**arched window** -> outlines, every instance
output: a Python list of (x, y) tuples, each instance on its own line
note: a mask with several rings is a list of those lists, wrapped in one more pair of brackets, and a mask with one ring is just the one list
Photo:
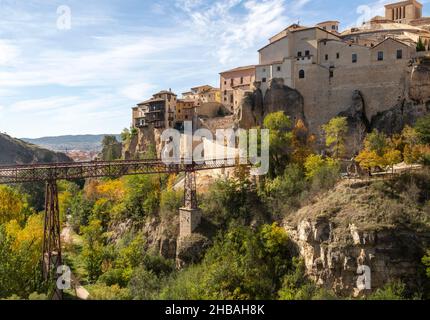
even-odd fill
[(299, 77), (300, 79), (304, 79), (305, 77), (305, 71), (304, 70), (300, 70), (299, 73)]

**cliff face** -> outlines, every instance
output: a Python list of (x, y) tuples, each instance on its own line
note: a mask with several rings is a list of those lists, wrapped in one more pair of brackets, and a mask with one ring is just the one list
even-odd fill
[[(296, 246), (298, 252), (305, 261), (308, 275), (320, 285), (345, 296), (369, 293), (358, 288), (357, 281), (359, 277), (358, 268), (362, 266), (369, 266), (371, 273), (371, 286), (373, 290), (381, 287), (393, 280), (402, 280), (411, 288), (418, 288), (420, 284), (421, 259), (430, 244), (430, 203), (423, 206), (416, 200), (429, 192), (424, 189), (428, 187), (429, 179), (428, 173), (424, 178), (419, 176), (412, 178), (410, 185), (405, 186), (403, 181), (393, 182), (391, 186), (378, 182), (344, 182), (313, 204), (303, 208), (294, 215), (285, 219), (285, 227)], [(392, 195), (385, 193), (392, 187)], [(424, 202), (429, 200), (425, 197), (420, 200)], [(409, 191), (414, 189), (414, 195)]]
[[(358, 88), (351, 89), (350, 99), (347, 92), (343, 95), (341, 101), (335, 101), (336, 110), (331, 118), (336, 116), (347, 117), (349, 126), (348, 141), (353, 142), (348, 145), (347, 156), (354, 156), (361, 148), (366, 134), (374, 129), (390, 134), (401, 132), (406, 125), (414, 125), (417, 119), (427, 114), (430, 110), (430, 59), (422, 58), (413, 62), (402, 75), (402, 88), (393, 99), (384, 99), (384, 88), (380, 88), (382, 94), (367, 95)], [(283, 111), (293, 120), (302, 119), (307, 123), (314, 134), (321, 136), (322, 129), (317, 124), (322, 122), (322, 113), (326, 114), (328, 109), (333, 109), (332, 105), (317, 106), (322, 110), (312, 110), (306, 109), (305, 103), (310, 104), (312, 96), (304, 96), (297, 90), (285, 86), (282, 79), (273, 79), (270, 83), (269, 87), (264, 96), (258, 86), (253, 93), (246, 94), (242, 102), (241, 107), (236, 116), (236, 124), (242, 128), (250, 128), (257, 125), (261, 125), (265, 115), (278, 111)], [(382, 110), (378, 114), (373, 111), (377, 105), (381, 106), (375, 110)], [(327, 100), (321, 99), (321, 103)]]
[(25, 164), (36, 163), (59, 162), (72, 162), (74, 161), (62, 153), (59, 153), (47, 150), (14, 138), (4, 134), (0, 134), (0, 164)]
[(264, 96), (258, 87), (253, 93), (246, 94), (243, 100), (236, 120), (241, 128), (250, 128), (257, 125), (261, 125), (265, 116), (268, 114), (279, 111), (283, 111), (294, 122), (300, 119), (306, 121), (306, 118), (304, 112), (304, 103), (302, 95), (297, 91), (285, 85), (283, 79), (273, 79), (270, 84), (269, 88)]

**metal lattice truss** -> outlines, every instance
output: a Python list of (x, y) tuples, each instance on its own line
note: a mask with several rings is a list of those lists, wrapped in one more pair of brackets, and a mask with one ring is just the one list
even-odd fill
[(208, 161), (201, 164), (195, 163), (189, 164), (182, 162), (179, 164), (166, 164), (157, 158), (156, 160), (138, 160), (95, 162), (60, 163), (5, 166), (0, 166), (0, 184), (8, 184), (32, 182), (45, 181), (70, 180), (107, 177), (116, 178), (129, 175), (152, 174), (170, 174), (184, 172), (195, 171), (199, 171), (234, 167), (239, 163), (238, 159), (225, 159)]

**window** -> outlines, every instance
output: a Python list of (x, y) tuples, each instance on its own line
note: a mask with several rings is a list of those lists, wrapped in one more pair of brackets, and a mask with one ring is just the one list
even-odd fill
[(378, 61), (383, 61), (384, 59), (384, 53), (381, 51), (378, 52), (378, 58), (377, 56)]
[(403, 52), (400, 48), (398, 51), (397, 49), (397, 59), (402, 59), (403, 57)]
[(308, 50), (305, 51), (305, 56), (309, 56), (310, 55), (310, 51)]
[(336, 30), (336, 25), (332, 25), (332, 30)]
[(357, 54), (353, 53), (355, 54), (352, 54), (352, 63), (357, 63), (358, 59), (358, 58)]
[(227, 85), (227, 81), (224, 81), (224, 85)]
[(299, 77), (300, 79), (304, 79), (305, 77), (305, 71), (304, 70), (300, 70), (299, 73)]
[(329, 77), (332, 78), (334, 77), (334, 71), (335, 70), (331, 69), (329, 71)]
[(281, 70), (281, 66), (278, 66), (277, 69), (278, 72), (282, 71)]
[(231, 86), (235, 85), (234, 84), (234, 79), (230, 79), (232, 80), (229, 82), (231, 82)]
[(262, 82), (264, 83), (268, 80), (265, 78), (266, 77), (262, 78)]
[(328, 58), (328, 54), (325, 55), (325, 59), (327, 62)]
[(230, 96), (230, 103), (233, 103), (234, 99), (234, 97), (232, 93)]
[(243, 76), (242, 78), (241, 76), (240, 83), (243, 84), (244, 80)]
[(300, 50), (298, 53), (298, 57), (301, 57), (302, 56), (302, 52)]
[(340, 57), (340, 53), (336, 53), (336, 58), (339, 59)]

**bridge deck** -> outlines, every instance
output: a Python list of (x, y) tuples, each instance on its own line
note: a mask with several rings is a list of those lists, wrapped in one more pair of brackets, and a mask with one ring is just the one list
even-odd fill
[(179, 164), (173, 164), (169, 165), (158, 159), (150, 160), (132, 160), (110, 161), (77, 162), (69, 163), (34, 164), (28, 165), (14, 165), (0, 166), (0, 184), (6, 184), (45, 181), (68, 180), (108, 177), (115, 178), (128, 175), (151, 174), (174, 173), (209, 170), (235, 167), (238, 159), (223, 159), (210, 161), (200, 164), (199, 163), (187, 164), (183, 161)]

